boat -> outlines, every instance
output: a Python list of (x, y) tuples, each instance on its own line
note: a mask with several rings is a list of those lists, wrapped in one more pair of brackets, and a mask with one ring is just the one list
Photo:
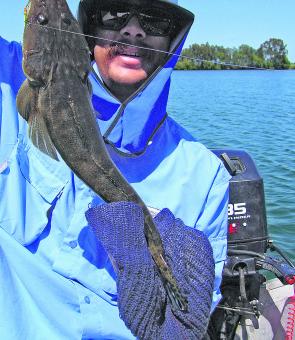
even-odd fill
[[(209, 324), (207, 338), (211, 340), (219, 339), (236, 340), (295, 340), (295, 267), (291, 260), (275, 244), (270, 238), (268, 233), (263, 180), (259, 174), (254, 161), (248, 153), (242, 150), (212, 150), (223, 162), (232, 177), (229, 188), (228, 223), (228, 246), (227, 257), (223, 272), (221, 290), (223, 298), (211, 316)], [(273, 278), (269, 278), (269, 273), (272, 273)]]

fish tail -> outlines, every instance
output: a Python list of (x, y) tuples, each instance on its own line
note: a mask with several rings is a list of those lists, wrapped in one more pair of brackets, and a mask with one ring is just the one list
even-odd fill
[(149, 249), (163, 283), (165, 289), (173, 309), (176, 310), (187, 311), (188, 307), (188, 302), (186, 297), (182, 293), (179, 287), (171, 269), (166, 260), (165, 260), (163, 244), (162, 243), (161, 237), (155, 225), (151, 216), (148, 211), (148, 214), (145, 219), (145, 233)]

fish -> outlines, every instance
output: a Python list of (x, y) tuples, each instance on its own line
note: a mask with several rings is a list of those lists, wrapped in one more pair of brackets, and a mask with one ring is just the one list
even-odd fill
[(107, 203), (112, 202), (127, 201), (136, 203), (142, 208), (144, 217), (144, 232), (149, 250), (169, 298), (172, 308), (176, 310), (187, 311), (187, 298), (182, 294), (171, 269), (167, 263), (161, 238), (147, 207), (135, 190), (125, 179), (111, 159), (109, 155), (95, 118), (95, 112), (91, 102), (92, 90), (88, 76), (91, 71), (90, 52), (85, 38), (77, 21), (72, 14), (65, 0), (30, 0), (25, 9), (25, 25), (23, 37), (23, 56), (22, 65), (26, 78), (17, 95), (17, 107), (20, 114), (28, 123), (29, 129), (28, 134), (33, 144), (41, 151), (59, 162), (59, 156), (80, 179)]

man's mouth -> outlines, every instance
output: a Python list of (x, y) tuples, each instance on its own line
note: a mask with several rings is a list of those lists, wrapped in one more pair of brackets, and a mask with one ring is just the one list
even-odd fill
[(119, 54), (122, 55), (132, 57), (140, 57), (139, 53), (137, 52), (124, 52)]
[(118, 63), (119, 61), (120, 65), (126, 68), (133, 69), (141, 69), (142, 67), (143, 57), (144, 53), (138, 48), (137, 47), (121, 45), (122, 46), (115, 45), (117, 46), (111, 47), (110, 54), (111, 58), (118, 58)]
[(111, 48), (110, 52), (111, 56), (124, 56), (134, 58), (142, 58), (144, 55), (144, 53), (140, 48), (131, 46), (119, 45), (114, 45), (116, 46), (111, 46)]

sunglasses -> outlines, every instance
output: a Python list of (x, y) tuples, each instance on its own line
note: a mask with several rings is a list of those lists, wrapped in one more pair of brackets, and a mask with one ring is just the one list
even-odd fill
[(96, 13), (93, 17), (95, 24), (104, 29), (120, 31), (119, 30), (126, 26), (132, 17), (136, 16), (142, 29), (149, 35), (158, 36), (166, 36), (170, 35), (174, 28), (174, 22), (172, 13), (159, 7), (149, 7), (143, 8), (126, 3), (123, 2), (101, 1), (96, 9)]

